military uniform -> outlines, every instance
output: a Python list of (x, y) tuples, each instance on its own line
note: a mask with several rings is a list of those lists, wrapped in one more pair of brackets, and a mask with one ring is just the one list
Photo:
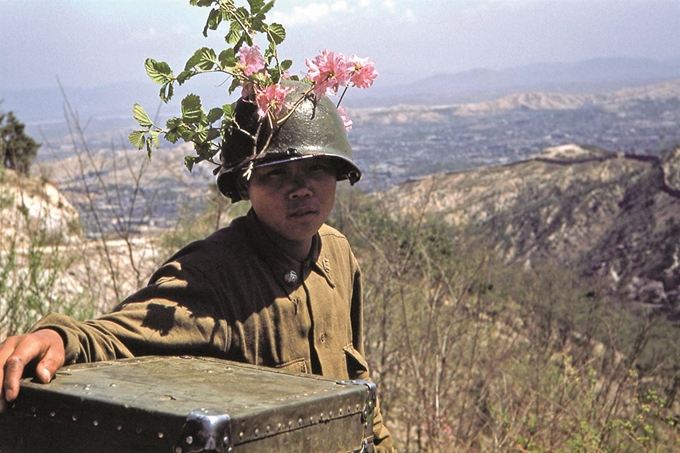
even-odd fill
[[(60, 314), (50, 314), (37, 323), (32, 330), (50, 328), (59, 332), (65, 342), (66, 364), (159, 354), (175, 355), (186, 354), (210, 356), (298, 372), (311, 373), (341, 379), (368, 379), (368, 367), (363, 357), (362, 304), (360, 269), (345, 236), (325, 224), (314, 238), (310, 255), (301, 263), (279, 252), (266, 234), (252, 209), (246, 216), (234, 220), (229, 227), (220, 230), (203, 240), (192, 243), (171, 257), (152, 277), (148, 285), (122, 302), (111, 312), (95, 320), (78, 322)], [(377, 451), (393, 451), (392, 440), (377, 408), (374, 429)]]

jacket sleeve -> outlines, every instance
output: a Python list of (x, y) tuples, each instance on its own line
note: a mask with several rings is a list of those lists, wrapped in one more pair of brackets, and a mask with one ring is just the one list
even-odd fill
[(170, 262), (157, 271), (151, 279), (149, 285), (129, 297), (110, 312), (94, 320), (79, 322), (61, 314), (49, 314), (32, 327), (31, 331), (48, 328), (58, 331), (65, 342), (66, 363), (102, 361), (145, 355), (160, 355), (191, 354), (224, 357), (229, 347), (227, 322), (221, 310), (218, 294), (210, 282), (198, 271), (185, 264)]

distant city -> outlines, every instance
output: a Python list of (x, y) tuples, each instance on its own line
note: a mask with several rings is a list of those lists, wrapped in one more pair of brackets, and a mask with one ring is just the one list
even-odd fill
[(358, 122), (350, 133), (357, 162), (365, 170), (367, 185), (378, 190), (385, 189), (411, 178), (439, 172), (459, 171), (489, 165), (504, 164), (526, 159), (548, 147), (571, 143), (600, 147), (611, 151), (640, 154), (657, 154), (680, 144), (680, 97), (660, 100), (637, 100), (621, 105), (621, 110), (615, 111), (595, 106), (564, 110), (535, 110), (519, 108), (502, 113), (474, 116), (457, 116), (452, 110), (440, 109), (438, 120), (401, 123), (389, 119), (397, 114), (398, 108), (376, 113), (364, 122)]

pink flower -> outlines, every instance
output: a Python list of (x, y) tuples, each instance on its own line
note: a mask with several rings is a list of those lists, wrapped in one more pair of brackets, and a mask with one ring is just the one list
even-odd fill
[(343, 106), (338, 106), (338, 111), (341, 117), (346, 130), (348, 131), (352, 129), (352, 125), (353, 123), (351, 119), (347, 116)]
[(340, 86), (344, 86), (348, 83), (350, 74), (346, 56), (342, 54), (336, 54), (323, 49), (321, 53), (312, 60), (307, 59), (306, 64), (308, 68), (307, 76), (314, 84), (314, 90), (315, 94), (320, 95), (329, 90), (336, 94)]
[(257, 91), (255, 96), (258, 107), (258, 114), (260, 118), (264, 118), (269, 113), (276, 117), (282, 110), (284, 106), (285, 98), (295, 88), (291, 87), (284, 87), (279, 84), (273, 84), (262, 90)]
[(369, 88), (373, 83), (378, 74), (374, 67), (374, 63), (369, 61), (367, 58), (363, 59), (354, 55), (347, 61), (350, 68), (350, 84), (359, 88)]
[(265, 62), (258, 46), (254, 45), (251, 47), (244, 45), (239, 49), (238, 54), (239, 60), (236, 67), (241, 70), (246, 77), (250, 76), (265, 69)]

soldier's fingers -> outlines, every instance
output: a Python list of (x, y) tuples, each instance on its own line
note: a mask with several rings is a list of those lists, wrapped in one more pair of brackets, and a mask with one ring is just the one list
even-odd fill
[(5, 402), (5, 390), (4, 392), (5, 384), (5, 373), (4, 371), (6, 362), (8, 357), (14, 352), (18, 338), (16, 337), (8, 337), (0, 346), (0, 412), (4, 411), (6, 405)]
[(36, 348), (26, 347), (26, 343), (27, 335), (20, 335), (22, 336), (12, 337), (7, 340), (3, 346), (2, 387), (4, 400), (8, 402), (13, 401), (16, 397), (18, 393), (20, 380), (25, 367), (33, 358), (37, 352)]
[(24, 369), (31, 359), (25, 357), (20, 355), (12, 354), (7, 360), (4, 367), (3, 387), (4, 391), (4, 397), (6, 401), (10, 402), (14, 400), (18, 394), (20, 382)]
[[(57, 332), (46, 329), (35, 333), (46, 336), (46, 344), (50, 345), (43, 354), (41, 359), (36, 366), (35, 373), (40, 382), (47, 383), (52, 379), (56, 372), (65, 363), (65, 355), (63, 341), (61, 337)], [(47, 337), (52, 337), (48, 339)]]
[(53, 331), (46, 330), (18, 336), (13, 351), (7, 358), (4, 365), (4, 375), (3, 379), (4, 395), (6, 401), (12, 401), (18, 396), (20, 385), (20, 380), (26, 368), (31, 362), (35, 363), (41, 361), (47, 357), (48, 363), (52, 363), (51, 367), (54, 367), (55, 358), (53, 356), (54, 351), (60, 351), (63, 356), (63, 342), (59, 334)]

